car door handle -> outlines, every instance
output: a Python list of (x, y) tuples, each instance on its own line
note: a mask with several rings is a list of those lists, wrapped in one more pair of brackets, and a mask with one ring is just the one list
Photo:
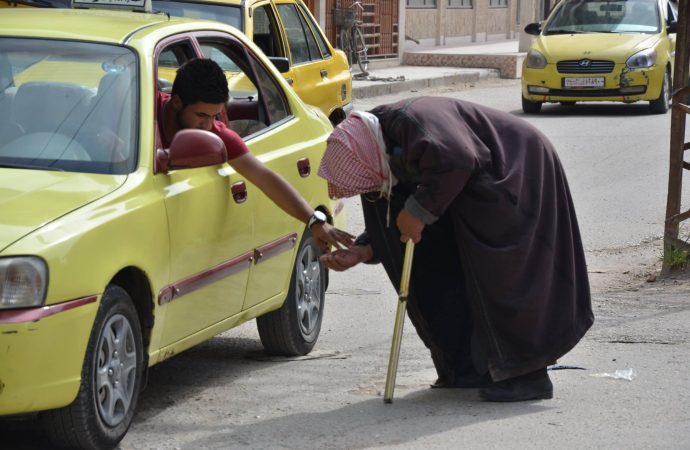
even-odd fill
[(320, 72), (322, 78), (324, 78), (328, 76), (328, 73), (326, 69), (321, 69)]
[(244, 203), (247, 199), (248, 195), (244, 181), (239, 181), (231, 184), (231, 190), (234, 202), (239, 204)]
[(305, 157), (306, 158), (302, 158), (297, 161), (297, 165), (298, 171), (300, 176), (304, 178), (309, 176), (311, 172), (311, 168), (309, 158)]

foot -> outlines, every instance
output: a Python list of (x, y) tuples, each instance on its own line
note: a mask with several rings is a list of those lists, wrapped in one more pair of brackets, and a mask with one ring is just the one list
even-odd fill
[(455, 377), (452, 381), (445, 377), (440, 377), (431, 385), (431, 388), (480, 388), (489, 386), (493, 383), (489, 374), (480, 375), (475, 373)]
[(551, 399), (553, 396), (553, 386), (545, 368), (540, 370), (520, 376), (497, 382), (490, 386), (480, 389), (479, 394), (482, 399), (486, 401), (497, 402), (511, 402), (546, 399)]

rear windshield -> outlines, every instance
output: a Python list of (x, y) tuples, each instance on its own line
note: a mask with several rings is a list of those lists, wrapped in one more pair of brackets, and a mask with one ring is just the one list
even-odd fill
[(134, 170), (137, 158), (137, 97), (138, 90), (136, 56), (131, 50), (120, 46), (68, 41), (8, 38), (0, 38), (0, 167), (13, 167), (109, 174), (125, 174)]

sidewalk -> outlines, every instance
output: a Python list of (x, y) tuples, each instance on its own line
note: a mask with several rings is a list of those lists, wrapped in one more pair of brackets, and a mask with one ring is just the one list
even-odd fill
[(358, 77), (358, 71), (354, 71), (353, 98), (365, 98), (399, 92), (407, 90), (450, 85), (456, 83), (473, 82), (488, 78), (519, 78), (520, 69), (525, 53), (518, 52), (518, 40), (504, 40), (495, 42), (471, 43), (461, 46), (446, 46), (413, 48), (404, 52), (401, 65), (392, 67), (379, 68), (373, 63), (366, 78)]

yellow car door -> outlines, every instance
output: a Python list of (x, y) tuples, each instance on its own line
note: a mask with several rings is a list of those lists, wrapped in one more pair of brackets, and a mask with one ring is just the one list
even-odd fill
[[(219, 166), (175, 171), (156, 175), (164, 195), (170, 232), (170, 294), (162, 296), (164, 319), (161, 341), (162, 348), (176, 342), (241, 311), (253, 253), (251, 242), (252, 212), (252, 198), (244, 196), (243, 180), (227, 163)], [(163, 51), (159, 60), (166, 60), (168, 67), (173, 59), (180, 64), (193, 54), (191, 44), (187, 40), (170, 43)], [(178, 55), (176, 60), (170, 55)]]

